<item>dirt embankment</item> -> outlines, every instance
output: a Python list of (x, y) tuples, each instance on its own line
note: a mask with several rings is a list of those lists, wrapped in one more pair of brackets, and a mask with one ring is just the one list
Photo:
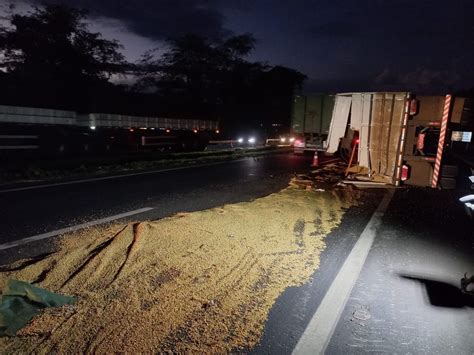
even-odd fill
[(92, 229), (63, 238), (57, 252), (27, 261), (23, 260), (2, 270), (0, 274), (0, 290), (9, 278), (24, 280), (56, 292), (78, 296), (77, 305), (48, 310), (36, 318), (14, 338), (0, 338), (0, 347), (5, 353), (48, 352), (159, 352), (164, 351), (222, 353), (254, 346), (260, 339), (268, 313), (277, 298), (287, 287), (300, 285), (308, 281), (319, 265), (319, 255), (325, 247), (324, 239), (341, 221), (345, 210), (355, 203), (354, 192), (343, 188), (329, 191), (318, 191), (305, 182), (294, 181), (291, 185), (280, 192), (251, 202), (234, 204), (198, 212), (179, 214), (159, 221), (114, 225), (106, 228)]

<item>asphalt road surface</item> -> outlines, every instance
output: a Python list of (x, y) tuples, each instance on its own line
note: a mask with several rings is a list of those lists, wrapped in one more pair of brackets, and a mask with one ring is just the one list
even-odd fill
[[(287, 289), (279, 298), (270, 312), (261, 343), (250, 351), (254, 353), (289, 354), (298, 349), (297, 353), (315, 353), (314, 348), (330, 354), (349, 353), (415, 353), (474, 354), (474, 301), (459, 291), (459, 280), (465, 272), (474, 273), (474, 225), (456, 200), (466, 192), (411, 188), (389, 192), (381, 189), (367, 190), (363, 193), (360, 205), (348, 210), (341, 225), (326, 238), (327, 247), (321, 256), (321, 264), (310, 282), (300, 287)], [(0, 192), (0, 244), (119, 214), (146, 208), (151, 210), (126, 217), (134, 220), (157, 219), (182, 211), (200, 210), (228, 203), (250, 200), (277, 191), (286, 186), (293, 173), (306, 173), (311, 158), (289, 155), (279, 155), (256, 159), (252, 158), (202, 167), (183, 169), (111, 179), (4, 192)], [(50, 238), (0, 251), (0, 264), (43, 251), (50, 246)], [(381, 201), (387, 204), (381, 209)]]
[(87, 182), (60, 184), (37, 188), (0, 190), (0, 244), (2, 244), (75, 225), (134, 211), (144, 208), (152, 208), (149, 212), (130, 216), (132, 220), (158, 219), (182, 211), (195, 211), (235, 202), (246, 201), (270, 194), (285, 187), (293, 174), (307, 171), (312, 158), (289, 154), (254, 158), (250, 158), (204, 166), (141, 174), (103, 180), (93, 179)]

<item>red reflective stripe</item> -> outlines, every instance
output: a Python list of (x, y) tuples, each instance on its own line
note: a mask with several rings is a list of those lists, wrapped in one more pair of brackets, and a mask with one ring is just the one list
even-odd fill
[(449, 114), (451, 103), (451, 95), (446, 95), (442, 119), (441, 124), (440, 135), (438, 143), (438, 146), (433, 175), (431, 185), (432, 188), (436, 188), (438, 184), (438, 178), (442, 157), (443, 152), (446, 133), (448, 120), (449, 118)]

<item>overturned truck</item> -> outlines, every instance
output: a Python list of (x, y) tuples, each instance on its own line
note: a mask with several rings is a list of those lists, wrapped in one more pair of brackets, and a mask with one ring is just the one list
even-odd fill
[(408, 92), (376, 92), (374, 93), (348, 93), (336, 95), (332, 118), (326, 143), (326, 152), (332, 154), (338, 152), (350, 162), (351, 167), (347, 170), (353, 180), (387, 183), (399, 186), (402, 182), (409, 185), (454, 188), (461, 167), (464, 163), (469, 164), (467, 157), (472, 154), (471, 138), (473, 129), (472, 100), (449, 95), (443, 96), (416, 96)]

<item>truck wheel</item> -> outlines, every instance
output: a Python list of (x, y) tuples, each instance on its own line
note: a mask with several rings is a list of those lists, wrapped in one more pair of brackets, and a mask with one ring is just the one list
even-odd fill
[(454, 178), (458, 176), (458, 166), (454, 165), (443, 165), (441, 171), (441, 177)]
[(442, 189), (455, 189), (456, 187), (456, 179), (448, 177), (441, 177), (440, 181), (440, 185)]

